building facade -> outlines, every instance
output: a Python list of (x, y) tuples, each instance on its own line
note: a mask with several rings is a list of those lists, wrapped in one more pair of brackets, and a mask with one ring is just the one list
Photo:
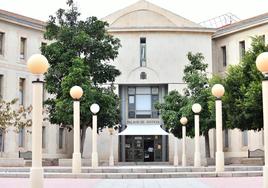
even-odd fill
[[(2, 10), (0, 10), (0, 94), (2, 99), (9, 101), (16, 98), (19, 99), (17, 103), (17, 107), (20, 105), (27, 107), (31, 105), (32, 101), (32, 82), (34, 78), (28, 71), (26, 67), (27, 59), (33, 54), (40, 53), (40, 49), (41, 45), (46, 45), (47, 41), (43, 37), (45, 22), (26, 17)], [(66, 152), (72, 148), (67, 148), (68, 146), (65, 141), (66, 130), (60, 128), (56, 125), (50, 125), (50, 123), (46, 121), (43, 126), (43, 149), (44, 157), (48, 158), (63, 157), (67, 157)], [(19, 152), (30, 151), (31, 149), (31, 128), (20, 129), (19, 132), (15, 131), (11, 126), (7, 131), (4, 142), (2, 142), (3, 133), (0, 133), (0, 146), (4, 145), (3, 157), (14, 158), (19, 158)], [(46, 98), (47, 94), (43, 96)]]
[[(205, 63), (209, 64), (207, 72), (210, 76), (214, 73), (224, 73), (228, 65), (239, 63), (244, 52), (250, 45), (250, 37), (256, 35), (263, 35), (267, 41), (268, 14), (262, 15), (226, 26), (218, 29), (206, 28), (171, 12), (146, 1), (142, 0), (130, 6), (102, 18), (110, 24), (108, 32), (121, 40), (122, 46), (119, 50), (119, 55), (114, 62), (115, 66), (123, 73), (115, 80), (116, 92), (121, 98), (121, 119), (119, 132), (113, 136), (115, 141), (113, 145), (114, 149), (116, 162), (173, 162), (174, 139), (178, 143), (179, 161), (181, 156), (181, 141), (164, 131), (165, 126), (158, 111), (153, 107), (156, 101), (162, 102), (165, 95), (174, 90), (181, 92), (185, 86), (182, 79), (184, 66), (189, 63), (186, 55), (189, 51), (194, 53), (201, 52), (205, 58)], [(40, 47), (48, 42), (43, 39), (44, 27), (45, 23), (40, 21), (29, 18), (2, 10), (0, 10), (0, 94), (4, 100), (19, 98), (19, 104), (27, 106), (31, 104), (32, 93), (31, 82), (33, 78), (26, 68), (26, 61), (33, 53), (40, 53)], [(62, 160), (62, 164), (69, 165), (68, 161), (62, 159), (71, 157), (72, 151), (72, 133), (56, 125), (52, 125), (48, 122), (44, 122), (43, 131), (43, 148), (44, 158), (58, 158)], [(247, 157), (247, 150), (263, 149), (263, 132), (243, 131), (235, 130), (226, 130), (224, 134), (225, 157), (229, 158), (242, 157)], [(6, 136), (4, 143), (0, 142), (0, 146), (4, 144), (4, 157), (13, 158), (19, 157), (19, 151), (31, 151), (31, 134), (30, 129), (14, 132), (11, 127)], [(106, 129), (98, 135), (98, 145), (100, 163), (107, 163), (109, 156), (109, 133)], [(83, 158), (91, 158), (91, 129), (88, 128), (85, 142)], [(194, 153), (194, 140), (187, 137), (187, 161), (192, 164)], [(215, 151), (215, 130), (210, 130), (210, 143), (212, 158)], [(201, 154), (204, 163), (205, 156), (204, 138), (201, 136)]]
[[(104, 18), (110, 25), (108, 32), (121, 40), (122, 47), (119, 51), (119, 55), (115, 62), (116, 67), (123, 73), (116, 79), (115, 84), (118, 89), (118, 93), (121, 99), (121, 125), (120, 129), (123, 131), (119, 137), (119, 161), (125, 162), (142, 161), (169, 161), (173, 155), (169, 154), (172, 150), (173, 142), (169, 140), (167, 135), (152, 135), (152, 129), (156, 129), (160, 126), (164, 127), (158, 112), (154, 107), (155, 102), (162, 102), (165, 95), (169, 92), (175, 89), (181, 91), (185, 86), (182, 79), (184, 66), (188, 63), (186, 54), (191, 51), (195, 53), (200, 52), (205, 56), (206, 62), (209, 66), (208, 71), (212, 73), (212, 56), (211, 37), (215, 30), (202, 27), (184, 18), (145, 1), (140, 1), (135, 4), (112, 14)], [(140, 131), (140, 135), (136, 135), (127, 129), (134, 129), (134, 127)], [(143, 126), (151, 126), (151, 130), (147, 133)]]

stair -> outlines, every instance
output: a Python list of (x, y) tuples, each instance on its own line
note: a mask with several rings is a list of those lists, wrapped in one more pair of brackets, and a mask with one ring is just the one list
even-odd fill
[[(82, 168), (82, 173), (78, 174), (71, 174), (71, 167), (44, 167), (44, 178), (81, 178), (104, 179), (140, 179), (165, 178), (191, 178), (214, 177), (243, 177), (262, 176), (262, 166), (226, 166), (224, 172), (215, 173), (215, 167), (202, 167), (198, 168), (190, 167), (156, 166), (117, 166), (113, 167), (104, 167), (94, 168), (86, 167)], [(29, 178), (30, 168), (26, 167), (20, 168), (16, 168), (0, 168), (0, 177), (11, 178)]]

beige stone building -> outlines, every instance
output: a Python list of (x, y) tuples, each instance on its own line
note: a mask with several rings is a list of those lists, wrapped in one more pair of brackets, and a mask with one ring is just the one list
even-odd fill
[[(205, 62), (209, 65), (208, 70), (209, 75), (216, 73), (223, 73), (229, 64), (238, 64), (244, 51), (250, 46), (250, 36), (259, 35), (267, 36), (268, 22), (268, 13), (222, 27), (218, 29), (207, 28), (146, 1), (142, 0), (130, 6), (102, 18), (110, 24), (108, 32), (121, 40), (122, 47), (119, 51), (119, 55), (115, 62), (116, 67), (123, 73), (115, 80), (116, 92), (121, 98), (121, 115), (120, 132), (113, 136), (115, 141), (113, 145), (114, 149), (116, 162), (164, 162), (173, 163), (174, 137), (166, 134), (161, 117), (152, 104), (157, 101), (163, 101), (163, 97), (169, 92), (175, 89), (181, 91), (185, 86), (182, 80), (184, 66), (188, 63), (186, 55), (189, 51), (194, 52), (201, 52), (205, 58)], [(31, 83), (32, 77), (26, 69), (26, 61), (31, 54), (40, 53), (40, 46), (48, 42), (43, 39), (44, 22), (1, 10), (0, 11), (0, 93), (4, 100), (19, 98), (19, 104), (27, 106), (31, 104), (32, 92)], [(43, 148), (44, 158), (55, 159), (61, 159), (59, 164), (66, 165), (70, 164), (70, 160), (63, 160), (72, 156), (72, 133), (48, 122), (44, 122), (43, 131)], [(225, 158), (247, 157), (248, 150), (263, 149), (263, 132), (229, 130), (224, 133)], [(19, 158), (19, 151), (31, 151), (31, 134), (30, 129), (18, 132), (8, 131), (4, 144), (4, 157)], [(98, 135), (98, 144), (99, 158), (102, 163), (107, 163), (109, 156), (109, 132), (105, 130)], [(85, 143), (83, 157), (87, 159), (91, 157), (91, 130), (88, 128)], [(187, 162), (192, 164), (194, 153), (194, 141), (187, 137)], [(212, 158), (215, 151), (215, 130), (210, 130), (210, 142)], [(201, 138), (201, 153), (203, 163), (205, 158), (204, 138)], [(181, 141), (178, 140), (179, 162), (181, 159)]]

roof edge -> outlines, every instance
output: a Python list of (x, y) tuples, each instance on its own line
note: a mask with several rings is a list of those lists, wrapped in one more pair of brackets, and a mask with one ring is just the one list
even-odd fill
[(266, 13), (256, 16), (243, 20), (240, 21), (229, 25), (222, 28), (219, 28), (215, 33), (212, 38), (217, 38), (222, 37), (226, 35), (229, 35), (233, 33), (239, 32), (245, 30), (262, 25), (268, 23), (268, 13)]
[(0, 20), (2, 20), (10, 23), (17, 24), (22, 26), (29, 27), (34, 29), (43, 31), (45, 26), (46, 26), (46, 22), (39, 20), (28, 17), (18, 14), (14, 13), (4, 10), (0, 9)]

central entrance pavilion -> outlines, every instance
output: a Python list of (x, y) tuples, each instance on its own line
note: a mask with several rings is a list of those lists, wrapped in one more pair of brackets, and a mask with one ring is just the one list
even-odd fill
[(129, 125), (126, 129), (119, 134), (121, 138), (120, 140), (124, 140), (125, 142), (121, 144), (123, 145), (122, 149), (122, 153), (124, 153), (124, 161), (122, 162), (162, 162), (167, 161), (168, 147), (168, 143), (166, 142), (168, 133), (163, 130), (159, 125)]

